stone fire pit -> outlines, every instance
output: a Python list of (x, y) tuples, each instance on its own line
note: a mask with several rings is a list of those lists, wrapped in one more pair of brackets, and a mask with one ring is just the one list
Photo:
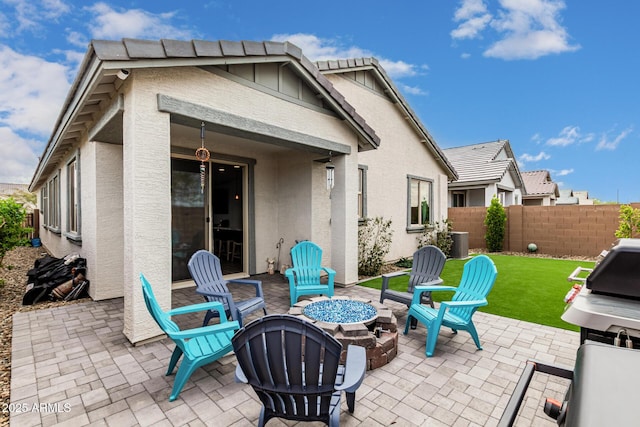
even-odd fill
[(300, 301), (290, 308), (289, 314), (302, 317), (306, 320), (315, 324), (332, 335), (342, 343), (343, 347), (341, 362), (345, 363), (347, 346), (352, 343), (366, 348), (368, 370), (375, 369), (388, 363), (397, 355), (398, 345), (397, 319), (390, 310), (380, 303), (363, 298), (338, 297), (328, 298), (323, 296)]

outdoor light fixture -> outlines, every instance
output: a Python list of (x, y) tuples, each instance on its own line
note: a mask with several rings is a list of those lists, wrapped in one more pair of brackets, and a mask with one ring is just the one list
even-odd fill
[(329, 152), (329, 159), (325, 166), (326, 170), (327, 178), (327, 189), (330, 190), (334, 188), (335, 180), (335, 167), (332, 163), (331, 158), (331, 152)]
[(120, 80), (125, 80), (129, 75), (130, 74), (129, 70), (125, 69), (120, 69), (116, 75)]

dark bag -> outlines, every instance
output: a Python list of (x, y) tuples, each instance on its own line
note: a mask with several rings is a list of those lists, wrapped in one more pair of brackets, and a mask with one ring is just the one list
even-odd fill
[(34, 268), (28, 271), (27, 276), (27, 288), (22, 303), (24, 305), (31, 305), (43, 300), (48, 300), (54, 289), (60, 285), (73, 279), (75, 274), (82, 272), (86, 278), (86, 259), (74, 254), (60, 259), (48, 255), (35, 261)]

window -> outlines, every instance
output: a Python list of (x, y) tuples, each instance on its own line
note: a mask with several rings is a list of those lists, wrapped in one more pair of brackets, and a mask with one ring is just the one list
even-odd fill
[(45, 225), (51, 230), (55, 232), (60, 232), (60, 219), (59, 176), (56, 174), (46, 185), (47, 200), (45, 220)]
[(409, 201), (408, 206), (408, 227), (422, 229), (424, 225), (432, 222), (432, 212), (431, 208), (432, 204), (432, 181), (423, 178), (408, 176), (408, 197)]
[(45, 226), (48, 225), (48, 212), (49, 214), (48, 205), (48, 184), (45, 183), (42, 188), (41, 193), (41, 212), (43, 216), (43, 223)]
[(367, 218), (367, 175), (367, 166), (359, 165), (358, 168), (358, 207), (358, 219), (362, 221)]
[(465, 193), (463, 192), (453, 192), (452, 197), (452, 207), (465, 207)]
[(71, 240), (78, 240), (77, 238), (80, 234), (80, 205), (79, 182), (79, 162), (77, 156), (71, 160), (67, 166), (67, 230), (68, 232), (67, 237)]

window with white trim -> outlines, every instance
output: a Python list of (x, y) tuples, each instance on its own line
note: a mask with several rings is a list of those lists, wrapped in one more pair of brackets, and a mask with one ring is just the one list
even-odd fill
[(452, 195), (452, 207), (465, 207), (465, 193), (463, 192), (453, 192)]
[(73, 158), (67, 166), (67, 231), (73, 235), (80, 235), (80, 230), (79, 202), (80, 200), (79, 196), (78, 163), (77, 158)]
[(432, 191), (433, 181), (423, 178), (412, 176), (408, 176), (408, 228), (418, 228), (422, 229), (424, 225), (432, 222)]
[(367, 216), (367, 166), (359, 165), (358, 168), (358, 207), (358, 219), (361, 221), (365, 220)]
[(47, 203), (46, 210), (47, 214), (45, 217), (45, 225), (51, 230), (55, 232), (60, 232), (60, 187), (59, 176), (57, 173), (47, 184)]

